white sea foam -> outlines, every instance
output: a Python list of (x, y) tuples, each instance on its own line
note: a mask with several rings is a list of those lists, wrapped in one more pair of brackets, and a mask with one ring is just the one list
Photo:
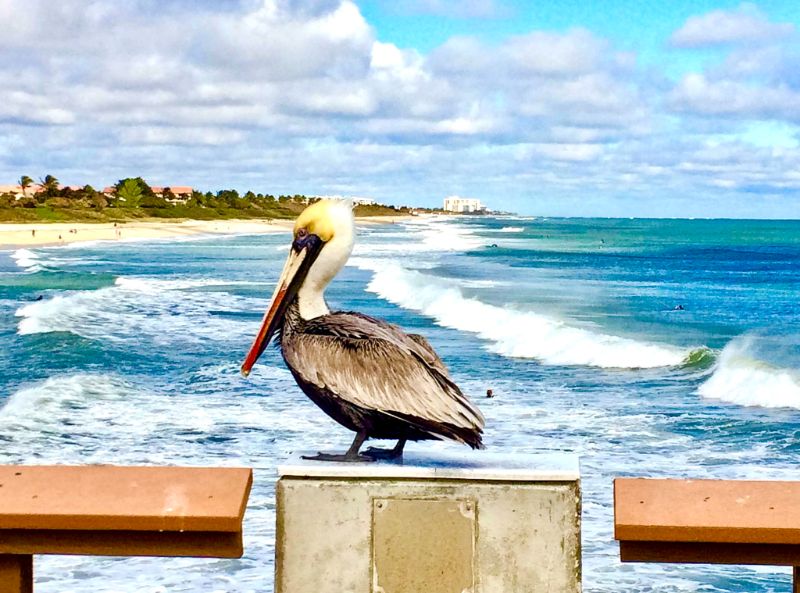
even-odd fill
[[(260, 309), (263, 304), (256, 299), (233, 295), (222, 289), (228, 286), (261, 284), (248, 281), (225, 281), (217, 279), (164, 279), (119, 277), (114, 286), (88, 291), (80, 291), (58, 294), (49, 299), (31, 303), (18, 309), (15, 314), (19, 319), (18, 334), (24, 335), (53, 332), (70, 332), (89, 339), (141, 342), (144, 336), (155, 344), (184, 343), (199, 343), (207, 339), (246, 336), (251, 329), (248, 324), (234, 319), (212, 315), (210, 310), (221, 310), (227, 313), (242, 313)], [(197, 290), (217, 286), (221, 290)]]
[(29, 272), (36, 272), (44, 269), (39, 254), (27, 249), (23, 248), (17, 250), (11, 254), (11, 257), (19, 267), (23, 268)]
[(376, 260), (362, 259), (359, 265), (375, 273), (367, 289), (400, 306), (421, 312), (433, 318), (443, 326), (474, 333), (492, 343), (490, 350), (508, 357), (533, 358), (547, 364), (560, 365), (583, 365), (610, 368), (649, 368), (680, 365), (690, 352), (672, 346), (647, 343), (570, 326), (562, 321), (532, 312), (500, 307), (464, 297), (457, 284), (403, 268), (399, 264)]
[(23, 248), (15, 251), (10, 256), (18, 266), (29, 272), (34, 272), (56, 268), (61, 266), (96, 265), (100, 260), (90, 258), (66, 257), (53, 257), (53, 250), (57, 250), (61, 251), (61, 247), (48, 247), (45, 253), (37, 252)]
[[(202, 395), (192, 392), (164, 394), (145, 384), (140, 384), (113, 374), (80, 373), (68, 375), (56, 375), (45, 380), (27, 385), (14, 392), (0, 409), (0, 439), (5, 435), (12, 437), (16, 447), (21, 446), (20, 439), (30, 439), (30, 446), (45, 447), (47, 440), (59, 441), (68, 431), (73, 445), (85, 447), (97, 440), (107, 439), (106, 447), (97, 452), (99, 456), (107, 455), (106, 450), (125, 440), (125, 448), (144, 438), (157, 439), (165, 428), (172, 435), (178, 430), (214, 433), (218, 426), (236, 425), (297, 431), (307, 430), (312, 426), (307, 418), (283, 417), (279, 410), (270, 410), (263, 400), (250, 398), (230, 399), (229, 390), (239, 382), (238, 365), (232, 363), (224, 368), (203, 369), (208, 376), (198, 375), (195, 380)], [(260, 365), (255, 384), (267, 382), (289, 384), (291, 377), (286, 370)], [(61, 460), (62, 452), (52, 451), (52, 460)]]
[(485, 245), (485, 241), (475, 235), (473, 231), (467, 227), (450, 222), (433, 219), (426, 219), (422, 221), (411, 221), (404, 224), (408, 232), (391, 234), (406, 240), (395, 242), (357, 242), (353, 251), (354, 255), (366, 255), (370, 256), (388, 254), (394, 255), (439, 252), (465, 252), (479, 248)]
[(496, 287), (508, 285), (508, 282), (498, 280), (478, 279), (462, 279), (458, 281), (459, 285), (463, 287), (474, 288), (496, 288)]
[[(503, 220), (514, 221), (533, 221), (537, 220), (537, 217), (533, 216), (506, 215), (502, 217)], [(548, 219), (543, 219), (546, 220)]]
[(267, 282), (263, 282), (240, 280), (226, 280), (211, 278), (195, 278), (173, 279), (129, 277), (118, 277), (115, 281), (115, 285), (130, 290), (135, 290), (146, 293), (159, 292), (163, 290), (182, 290), (194, 288), (213, 287), (240, 286), (269, 286)]
[[(196, 234), (175, 236), (159, 237), (125, 237), (110, 239), (97, 239), (93, 240), (77, 241), (49, 247), (49, 249), (72, 250), (101, 246), (104, 247), (121, 244), (152, 243), (180, 243), (200, 241), (212, 239), (219, 240), (236, 237), (247, 236), (253, 233), (227, 233), (223, 236), (211, 233), (198, 233)], [(125, 229), (121, 227), (123, 234)]]
[(756, 406), (772, 408), (783, 407), (800, 409), (800, 375), (797, 371), (770, 365), (752, 356), (752, 341), (747, 338), (739, 338), (729, 343), (723, 350), (709, 379), (698, 388), (698, 394), (706, 398), (715, 399), (745, 406)]
[(526, 229), (523, 227), (506, 226), (506, 227), (501, 228), (499, 232), (508, 233), (517, 233), (522, 232)]
[(129, 401), (140, 396), (133, 387), (120, 379), (105, 375), (81, 373), (74, 375), (53, 377), (41, 382), (23, 388), (12, 394), (0, 411), (0, 427), (8, 429), (10, 425), (21, 432), (23, 428), (39, 431), (45, 427), (54, 428), (71, 418), (80, 417), (82, 428), (95, 430), (110, 423), (115, 424), (120, 420), (113, 417), (116, 411), (114, 402)]

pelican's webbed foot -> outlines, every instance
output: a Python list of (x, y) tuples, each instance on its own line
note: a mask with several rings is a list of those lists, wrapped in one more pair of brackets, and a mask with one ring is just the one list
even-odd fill
[(319, 452), (315, 455), (309, 456), (301, 456), (302, 459), (306, 460), (323, 461), (346, 462), (373, 462), (376, 460), (371, 456), (358, 453), (352, 455), (349, 453), (341, 454), (325, 453)]
[(392, 460), (401, 459), (403, 455), (403, 449), (407, 439), (399, 439), (396, 445), (393, 449), (382, 449), (373, 447), (369, 447), (363, 454), (366, 455), (376, 460), (380, 459), (387, 460)]
[(347, 452), (343, 454), (335, 454), (318, 452), (318, 454), (313, 456), (301, 456), (302, 459), (320, 461), (351, 462), (373, 462), (375, 459), (371, 456), (359, 453), (360, 449), (367, 437), (366, 431), (359, 431), (356, 435), (354, 440)]

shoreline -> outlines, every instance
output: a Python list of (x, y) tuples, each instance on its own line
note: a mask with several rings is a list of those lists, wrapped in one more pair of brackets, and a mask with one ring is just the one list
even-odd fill
[[(0, 250), (5, 250), (29, 247), (50, 247), (76, 243), (101, 241), (118, 242), (135, 240), (164, 239), (205, 234), (210, 236), (236, 234), (263, 234), (292, 231), (294, 219), (231, 219), (229, 220), (185, 220), (181, 221), (157, 220), (137, 221), (118, 223), (0, 223)], [(356, 217), (356, 224), (370, 226), (400, 222), (416, 217), (403, 215), (399, 216)]]

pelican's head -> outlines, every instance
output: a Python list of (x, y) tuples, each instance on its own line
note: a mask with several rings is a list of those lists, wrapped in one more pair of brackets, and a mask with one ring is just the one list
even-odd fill
[(281, 324), (290, 304), (297, 298), (301, 318), (310, 319), (329, 313), (323, 297), (325, 287), (346, 263), (352, 249), (354, 237), (354, 227), (352, 207), (349, 203), (341, 200), (322, 200), (308, 206), (297, 218), (293, 231), (293, 241), (283, 270), (259, 331), (241, 368), (243, 374), (247, 376), (258, 358), (263, 353), (276, 330)]

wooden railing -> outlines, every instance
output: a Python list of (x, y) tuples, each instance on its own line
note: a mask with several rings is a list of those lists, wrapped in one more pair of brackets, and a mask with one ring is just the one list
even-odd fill
[(129, 467), (109, 466), (0, 466), (0, 593), (30, 593), (33, 588), (33, 554), (48, 554), (123, 556), (186, 556), (236, 558), (242, 555), (242, 521), (252, 482), (252, 470), (243, 468)]
[(785, 565), (794, 567), (794, 593), (800, 593), (800, 512), (800, 482), (619, 478), (614, 484), (615, 537), (620, 543), (620, 557), (623, 562), (648, 562), (762, 565)]

